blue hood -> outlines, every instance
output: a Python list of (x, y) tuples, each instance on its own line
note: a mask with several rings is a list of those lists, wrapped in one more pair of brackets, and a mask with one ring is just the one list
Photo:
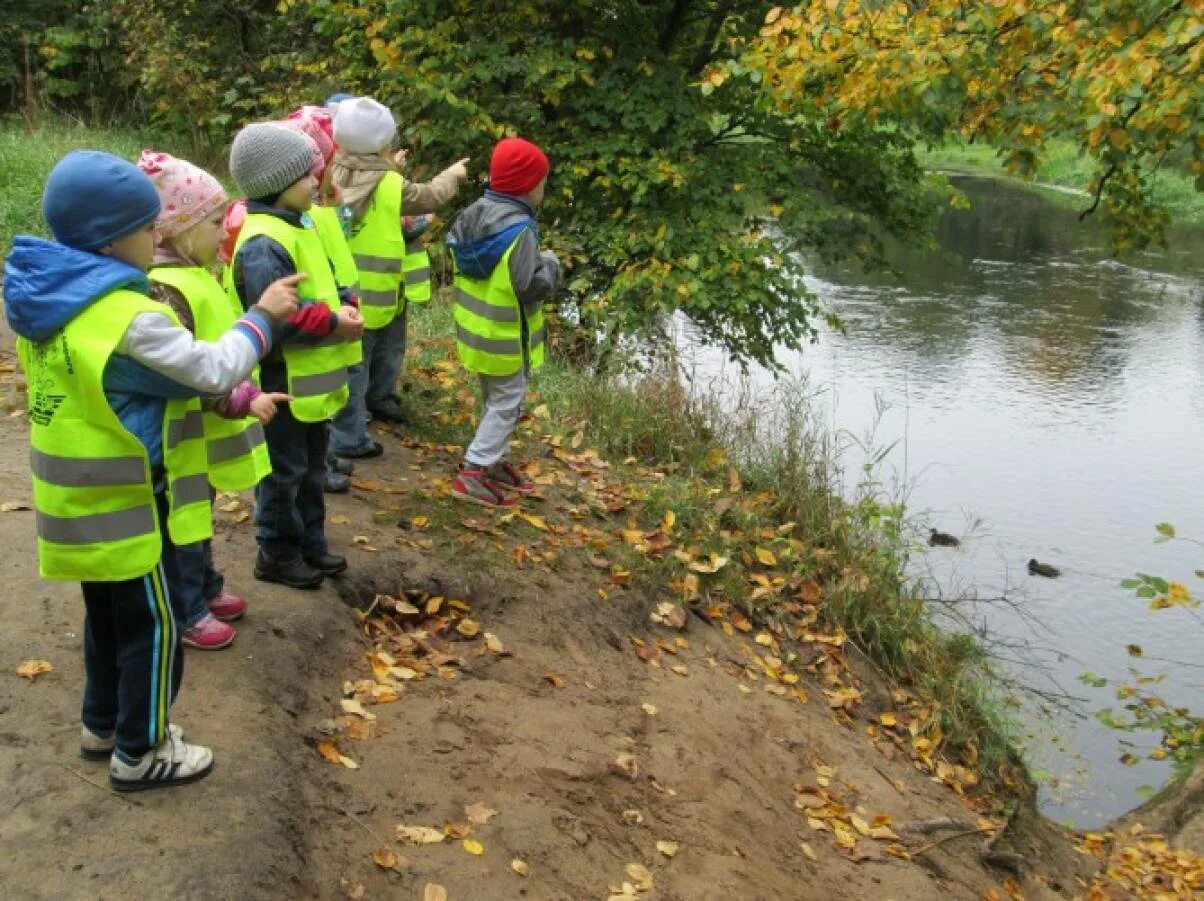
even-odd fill
[(539, 232), (533, 220), (527, 220), (515, 222), (500, 231), (471, 240), (456, 240), (450, 237), (446, 241), (446, 246), (453, 256), (457, 269), (471, 279), (483, 279), (489, 277), (508, 249), (523, 229), (531, 228)]
[(26, 235), (18, 235), (4, 265), (4, 299), (8, 323), (18, 335), (36, 341), (50, 337), (94, 302), (115, 289), (124, 287), (144, 293), (149, 290), (146, 275), (136, 268), (113, 258), (79, 250), (54, 242)]

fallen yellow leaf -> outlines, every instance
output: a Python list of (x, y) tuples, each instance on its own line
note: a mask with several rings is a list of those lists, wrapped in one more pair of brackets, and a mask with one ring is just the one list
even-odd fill
[(814, 851), (808, 843), (804, 842), (800, 842), (800, 846), (805, 856), (812, 861), (816, 861), (818, 858)]
[(530, 871), (527, 863), (520, 859), (516, 858), (512, 860), (510, 865), (512, 870), (519, 875), (523, 877), (527, 877)]
[(667, 841), (656, 841), (656, 848), (661, 854), (668, 858), (673, 858), (678, 852), (680, 848), (679, 842)]
[(539, 516), (520, 512), (519, 517), (535, 528), (542, 531), (548, 531), (548, 526), (545, 520)]
[(484, 635), (485, 643), (488, 650), (496, 654), (505, 654), (506, 650), (500, 639), (492, 633), (486, 632)]
[(386, 869), (392, 869), (396, 867), (397, 863), (397, 855), (390, 849), (386, 847), (379, 847), (373, 854), (373, 860), (377, 866)]
[(649, 703), (645, 703), (641, 705), (642, 710), (649, 716), (656, 716), (658, 713), (658, 708), (654, 705)]
[(446, 839), (444, 831), (431, 827), (423, 826), (412, 826), (398, 825), (395, 830), (396, 837), (400, 841), (415, 845), (421, 845), (441, 843)]
[(460, 621), (455, 628), (457, 632), (466, 637), (473, 637), (479, 633), (479, 625), (476, 621), (466, 618)]
[(758, 546), (755, 550), (755, 554), (759, 562), (766, 566), (773, 566), (777, 564), (777, 559), (773, 552), (766, 548)]
[(21, 662), (16, 669), (17, 674), (32, 681), (39, 675), (53, 671), (53, 666), (49, 661), (38, 659), (32, 659)]
[(446, 889), (439, 884), (427, 883), (424, 888), (422, 901), (448, 901), (448, 895)]
[(485, 825), (491, 818), (497, 814), (497, 811), (488, 807), (480, 802), (475, 802), (474, 804), (465, 806), (465, 814), (470, 822), (477, 825)]
[(411, 524), (414, 529), (420, 530), (424, 530), (428, 528), (430, 524), (430, 517), (423, 515), (418, 515), (411, 518)]
[(644, 865), (637, 863), (630, 863), (625, 866), (625, 871), (630, 878), (635, 889), (639, 892), (646, 892), (651, 891), (654, 885), (654, 881), (651, 873)]
[(729, 562), (729, 558), (712, 552), (708, 555), (706, 559), (696, 559), (689, 563), (689, 568), (693, 571), (707, 574), (714, 573), (725, 566)]
[(465, 839), (462, 843), (464, 849), (469, 853), (476, 856), (484, 855), (484, 846), (478, 841), (470, 839)]

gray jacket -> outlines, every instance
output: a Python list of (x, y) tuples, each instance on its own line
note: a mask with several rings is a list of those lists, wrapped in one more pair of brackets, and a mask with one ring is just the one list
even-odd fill
[[(509, 260), (510, 278), (516, 294), (526, 314), (532, 314), (555, 293), (561, 278), (561, 266), (555, 254), (549, 250), (540, 251), (535, 230), (527, 229), (522, 231)], [(534, 218), (534, 211), (526, 202), (519, 198), (487, 190), (484, 195), (460, 213), (447, 235), (454, 242), (488, 244), (487, 239), (520, 221)], [(496, 255), (499, 261), (507, 248), (499, 245)]]

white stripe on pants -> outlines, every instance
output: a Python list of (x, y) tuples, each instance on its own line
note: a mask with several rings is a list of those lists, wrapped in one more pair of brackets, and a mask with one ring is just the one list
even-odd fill
[(466, 453), (466, 460), (469, 465), (482, 468), (490, 466), (505, 458), (509, 441), (520, 416), (528, 379), (524, 371), (520, 370), (514, 374), (506, 376), (492, 376), (483, 374), (479, 376), (484, 404), (484, 410), (472, 442)]

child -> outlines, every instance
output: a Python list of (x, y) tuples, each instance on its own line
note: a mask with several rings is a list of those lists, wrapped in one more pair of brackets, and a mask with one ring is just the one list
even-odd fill
[(84, 647), (86, 679), (82, 712), (81, 753), (89, 758), (108, 758), (111, 788), (128, 791), (181, 784), (205, 777), (214, 766), (210, 749), (183, 742), (180, 728), (168, 725), (168, 711), (178, 689), (183, 666), (167, 588), (178, 576), (170, 543), (199, 541), (212, 531), (203, 441), (185, 440), (201, 395), (223, 395), (244, 379), (271, 345), (274, 319), (285, 320), (296, 308), (295, 280), (276, 284), (215, 343), (197, 342), (169, 308), (147, 297), (145, 272), (152, 262), (159, 199), (150, 180), (132, 164), (100, 151), (72, 151), (52, 169), (43, 192), (43, 212), (56, 241), (18, 235), (6, 263), (4, 291), (8, 321), (19, 337), (18, 350), (29, 385), (30, 436), (40, 573), (44, 579), (81, 581), (85, 604)]
[(352, 369), (350, 402), (335, 418), (332, 442), (334, 453), (341, 458), (366, 458), (379, 456), (384, 448), (367, 433), (368, 416), (397, 424), (403, 419), (396, 392), (405, 345), (405, 300), (401, 293), (406, 249), (402, 214), (430, 213), (451, 199), (467, 176), (464, 158), (424, 184), (404, 180), (398, 170), (406, 155), (390, 153), (397, 126), (390, 110), (371, 98), (361, 97), (339, 103), (334, 118), (334, 137), (338, 147), (332, 166), (332, 181), (341, 191), (343, 203), (351, 209), (351, 246), (359, 273), (359, 294), (365, 329), (363, 339), (363, 364)]
[(560, 279), (560, 263), (550, 250), (539, 251), (539, 233), (533, 217), (543, 198), (550, 163), (538, 146), (517, 137), (501, 139), (491, 154), (489, 190), (457, 217), (446, 240), (455, 265), (455, 317), (459, 358), (466, 369), (479, 374), (484, 405), (483, 415), (451, 489), (458, 498), (494, 507), (512, 507), (516, 501), (508, 492), (530, 493), (535, 485), (505, 459), (508, 443), (519, 418), (529, 374), (543, 363), (545, 336), (541, 304), (553, 295)]
[(293, 398), (265, 428), (272, 471), (256, 488), (257, 554), (254, 573), (258, 579), (301, 589), (318, 589), (324, 577), (346, 570), (347, 558), (330, 553), (324, 532), (324, 496), (329, 418), (347, 403), (347, 341), (359, 339), (364, 324), (347, 291), (340, 291), (316, 230), (307, 216), (315, 186), (311, 141), (296, 131), (275, 124), (257, 123), (241, 129), (230, 150), (230, 172), (248, 198), (246, 215), (234, 249), (229, 284), (233, 297), (245, 308), (253, 304), (274, 280), (297, 272), (306, 275), (300, 291), (303, 302), (282, 335), (280, 346), (260, 366), (263, 390), (287, 392)]
[[(332, 113), (325, 107), (301, 106), (279, 124), (299, 131), (310, 139), (314, 160), (313, 174), (318, 183), (317, 195), (309, 213), (333, 268), (337, 284), (353, 294), (358, 291), (359, 275), (346, 237), (350, 222), (350, 211), (340, 203), (338, 188), (331, 183), (329, 165), (335, 151)], [(354, 462), (338, 457), (328, 448), (326, 478), (324, 486), (325, 493), (344, 493), (350, 490), (350, 477), (354, 470)], [(359, 341), (349, 342), (348, 367), (357, 366), (362, 360), (362, 347)]]
[[(238, 318), (227, 294), (209, 270), (216, 261), (227, 194), (215, 177), (193, 165), (164, 153), (144, 151), (137, 166), (152, 179), (161, 201), (161, 212), (155, 223), (158, 245), (149, 275), (152, 297), (171, 306), (184, 327), (203, 340), (217, 340)], [(275, 402), (287, 400), (287, 395), (261, 393), (253, 381), (245, 381), (223, 399), (207, 403), (201, 420), (212, 488), (228, 491), (251, 489), (271, 470), (262, 427), (275, 414)], [(185, 646), (206, 650), (226, 648), (237, 635), (230, 623), (245, 614), (247, 601), (224, 590), (224, 576), (214, 568), (210, 539), (176, 548), (181, 584), (172, 597)]]

